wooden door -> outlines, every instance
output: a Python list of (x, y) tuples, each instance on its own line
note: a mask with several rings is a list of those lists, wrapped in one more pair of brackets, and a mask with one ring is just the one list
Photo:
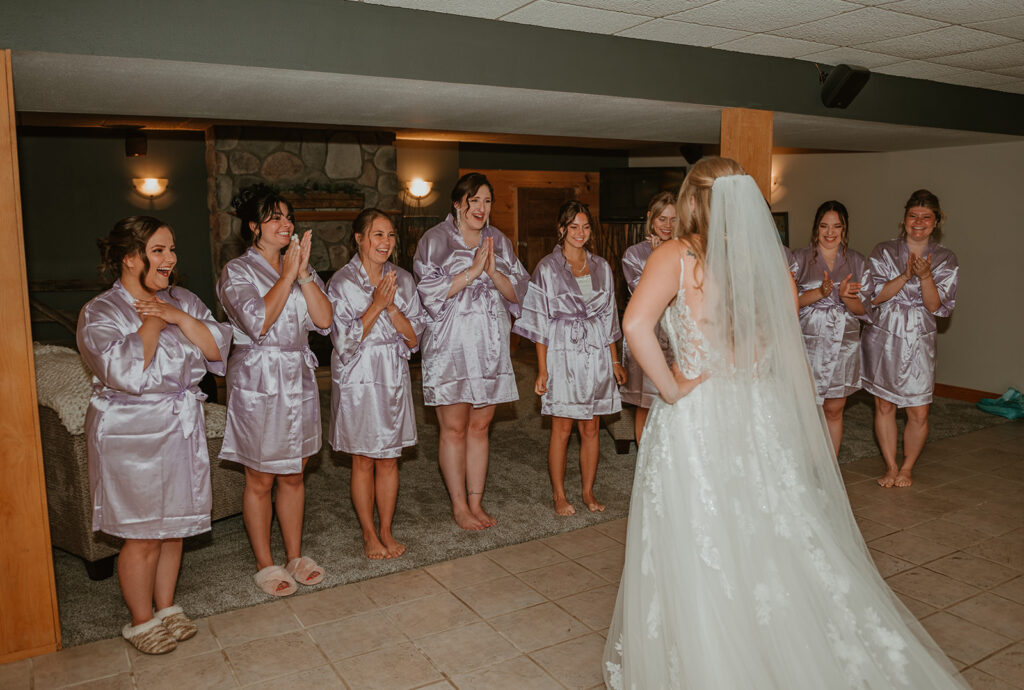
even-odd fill
[(517, 192), (518, 230), (519, 256), (531, 274), (540, 260), (552, 251), (557, 242), (557, 214), (563, 203), (574, 198), (574, 189), (570, 187), (547, 187), (543, 188), (519, 187)]

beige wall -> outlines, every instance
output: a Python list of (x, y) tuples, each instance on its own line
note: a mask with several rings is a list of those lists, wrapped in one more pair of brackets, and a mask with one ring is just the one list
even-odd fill
[(946, 216), (942, 242), (958, 255), (960, 263), (960, 285), (955, 313), (940, 330), (936, 379), (939, 383), (976, 389), (1001, 392), (1011, 385), (1024, 390), (1024, 309), (1021, 286), (1024, 261), (1024, 141), (1004, 144), (934, 149), (889, 153), (776, 155), (773, 160), (773, 173), (778, 183), (772, 192), (773, 211), (789, 211), (790, 244), (793, 248), (808, 244), (815, 207), (824, 200), (839, 199), (850, 211), (850, 246), (866, 255), (876, 243), (895, 236), (905, 200), (917, 188), (927, 188), (939, 196)]

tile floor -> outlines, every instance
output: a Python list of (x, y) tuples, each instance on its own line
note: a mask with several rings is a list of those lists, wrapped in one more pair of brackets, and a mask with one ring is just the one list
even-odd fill
[[(601, 687), (600, 661), (624, 553), (625, 520), (619, 521), (308, 595), (217, 615), (200, 621), (200, 634), (167, 657), (140, 656), (119, 639), (106, 640), (0, 666), (1, 688), (171, 688), (175, 690), (206, 688), (428, 688), (545, 689)], [(908, 490), (881, 490), (873, 481), (881, 460), (861, 460), (842, 467), (852, 505), (881, 572), (977, 690), (1024, 688), (1024, 422), (1017, 421), (928, 445), (914, 483)]]

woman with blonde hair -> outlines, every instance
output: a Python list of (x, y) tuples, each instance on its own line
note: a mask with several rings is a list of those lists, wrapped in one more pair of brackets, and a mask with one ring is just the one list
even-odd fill
[[(958, 283), (958, 261), (956, 255), (938, 242), (944, 217), (937, 197), (926, 189), (914, 191), (906, 203), (899, 238), (877, 244), (869, 258), (870, 281), (868, 286), (875, 309), (874, 323), (863, 332), (864, 388), (875, 396), (875, 431), (886, 466), (886, 474), (877, 481), (883, 487), (909, 487), (912, 483), (912, 470), (923, 449), (928, 433), (928, 416), (934, 388), (937, 330), (936, 317), (950, 317), (955, 306)], [(903, 436), (903, 463), (897, 465), (896, 407), (906, 408), (907, 421)]]
[[(643, 240), (627, 248), (622, 257), (621, 266), (630, 295), (635, 290), (646, 263), (651, 254), (661, 243), (672, 239), (676, 225), (676, 195), (669, 191), (662, 191), (652, 197), (649, 203), (645, 223), (646, 235)], [(624, 342), (622, 352), (622, 364), (626, 372), (627, 380), (620, 388), (622, 401), (635, 406), (634, 426), (635, 440), (639, 444), (650, 406), (659, 394), (629, 351), (628, 344)], [(667, 352), (667, 341), (662, 340)]]
[[(810, 375), (795, 307), (797, 296), (771, 215), (755, 181), (730, 159), (706, 157), (693, 166), (679, 193), (680, 238), (660, 246), (651, 256), (624, 317), (624, 331), (635, 356), (659, 391), (638, 456), (628, 523), (625, 563), (604, 656), (605, 681), (611, 688), (772, 688), (795, 690), (830, 688), (964, 688), (951, 664), (878, 574), (851, 512)], [(665, 361), (654, 330), (660, 320), (676, 356), (671, 368)]]

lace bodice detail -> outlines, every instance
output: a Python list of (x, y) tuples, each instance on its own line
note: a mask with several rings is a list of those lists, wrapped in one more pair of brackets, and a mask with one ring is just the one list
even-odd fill
[(662, 328), (668, 336), (676, 362), (682, 374), (689, 379), (697, 378), (708, 369), (711, 362), (710, 350), (704, 334), (692, 316), (690, 308), (686, 301), (685, 289), (683, 285), (683, 275), (685, 271), (685, 263), (681, 260), (680, 283), (676, 297), (665, 311), (660, 322)]

